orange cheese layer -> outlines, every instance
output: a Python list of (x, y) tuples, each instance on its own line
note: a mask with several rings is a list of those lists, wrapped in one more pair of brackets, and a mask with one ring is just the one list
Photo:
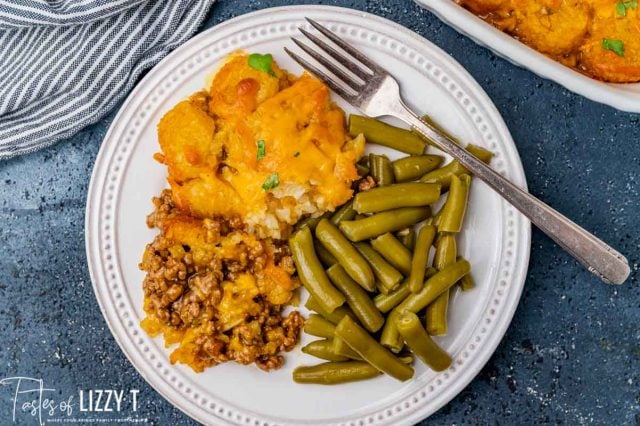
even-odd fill
[[(333, 210), (352, 196), (351, 183), (358, 178), (354, 162), (362, 155), (364, 141), (360, 138), (352, 142), (346, 130), (344, 112), (331, 102), (328, 88), (320, 81), (306, 74), (296, 79), (273, 64), (273, 75), (249, 67), (246, 54), (235, 54), (217, 73), (207, 94), (197, 94), (177, 105), (162, 118), (158, 130), (164, 161), (169, 169), (169, 180), (176, 204), (189, 213), (202, 218), (218, 215), (260, 218), (260, 214), (290, 209), (290, 213), (280, 213), (279, 221), (294, 224), (301, 214), (294, 207), (304, 193), (320, 211)], [(278, 185), (267, 190), (262, 186), (277, 175)], [(264, 156), (258, 157), (258, 144), (264, 145)]]

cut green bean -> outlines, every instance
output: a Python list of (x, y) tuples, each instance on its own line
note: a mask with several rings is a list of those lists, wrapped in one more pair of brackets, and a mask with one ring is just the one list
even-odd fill
[(355, 360), (362, 360), (362, 358), (352, 349), (346, 344), (343, 339), (339, 337), (334, 335), (333, 340), (333, 350), (336, 354)]
[(366, 260), (347, 239), (338, 228), (327, 219), (323, 219), (318, 223), (315, 233), (317, 238), (320, 242), (337, 260), (340, 265), (342, 265), (351, 278), (368, 291), (373, 291), (375, 288), (375, 278), (371, 268)]
[(379, 186), (385, 186), (394, 183), (394, 178), (392, 166), (390, 160), (386, 156), (382, 155), (370, 154), (369, 157), (369, 161), (371, 165), (371, 174), (374, 179)]
[(359, 213), (373, 213), (405, 207), (416, 207), (429, 205), (437, 201), (440, 196), (440, 186), (436, 184), (431, 184), (415, 182), (407, 182), (396, 184), (377, 187), (366, 191), (360, 192), (354, 197), (353, 208)]
[(432, 183), (441, 185), (441, 192), (443, 192), (450, 187), (451, 177), (463, 174), (469, 172), (457, 160), (453, 160), (443, 167), (434, 170), (426, 174), (418, 180), (421, 182), (426, 183)]
[(483, 162), (487, 164), (492, 160), (494, 154), (490, 151), (482, 147), (472, 144), (466, 145), (466, 150)]
[(377, 252), (366, 242), (353, 243), (356, 248), (360, 253), (369, 263), (373, 271), (378, 283), (382, 288), (381, 292), (387, 293), (394, 290), (399, 284), (403, 277), (401, 273), (391, 265)]
[(454, 263), (446, 266), (432, 277), (427, 280), (421, 292), (416, 294), (412, 294), (399, 305), (395, 309), (402, 311), (408, 311), (416, 313), (423, 309), (435, 300), (438, 295), (442, 294), (445, 290), (449, 288), (470, 271), (470, 263), (464, 259), (460, 259)]
[[(438, 123), (429, 116), (425, 114), (421, 117), (423, 121), (427, 122), (431, 126), (448, 137), (457, 144), (461, 145), (460, 141), (455, 137), (448, 132)], [(419, 134), (428, 143), (437, 147), (437, 145), (433, 143), (430, 139), (423, 136)], [(416, 130), (411, 130), (415, 133), (418, 134)]]
[(395, 323), (399, 316), (401, 312), (397, 310), (396, 306), (388, 315), (386, 321), (381, 333), (380, 338), (380, 343), (394, 353), (400, 352), (404, 346), (403, 340), (398, 331)]
[(380, 371), (366, 362), (360, 361), (347, 361), (343, 362), (328, 362), (313, 366), (300, 366), (295, 368), (293, 372), (293, 380), (298, 383), (305, 384), (314, 384), (331, 385), (370, 379), (380, 375)]
[(346, 220), (350, 220), (354, 218), (357, 212), (353, 208), (353, 199), (348, 202), (339, 208), (331, 217), (331, 223), (337, 226), (341, 221)]
[(323, 245), (316, 241), (314, 244), (314, 248), (317, 256), (321, 262), (325, 267), (329, 267), (339, 262), (337, 260)]
[(439, 372), (445, 370), (451, 365), (452, 361), (451, 357), (434, 342), (421, 325), (419, 320), (415, 313), (409, 312), (403, 312), (396, 320), (395, 325), (403, 339), (415, 355), (431, 368), (435, 371)]
[(414, 371), (411, 367), (404, 364), (389, 351), (378, 343), (360, 326), (348, 317), (346, 317), (336, 326), (336, 335), (343, 339), (348, 345), (366, 361), (381, 371), (399, 380), (404, 381), (409, 379), (413, 376)]
[(328, 339), (333, 338), (335, 330), (335, 325), (329, 321), (318, 314), (311, 314), (305, 321), (303, 330), (307, 334), (319, 337), (328, 338)]
[(295, 233), (289, 240), (289, 246), (295, 263), (299, 278), (304, 286), (313, 297), (317, 299), (319, 305), (325, 310), (330, 313), (340, 306), (345, 302), (345, 298), (331, 283), (326, 274), (322, 265), (316, 255), (311, 231), (309, 227), (304, 227)]
[(356, 282), (352, 280), (345, 270), (339, 263), (331, 267), (327, 270), (327, 274), (331, 280), (342, 293), (345, 297), (347, 303), (362, 325), (369, 331), (373, 333), (379, 330), (382, 326), (384, 322), (384, 318), (367, 294)]
[(310, 296), (304, 306), (309, 310), (317, 313), (325, 319), (334, 324), (339, 323), (341, 319), (345, 316), (349, 316), (355, 319), (355, 316), (348, 307), (344, 306), (340, 306), (330, 313), (324, 309), (316, 299), (314, 296)]
[(438, 229), (441, 232), (451, 232), (455, 233), (460, 232), (463, 223), (467, 205), (467, 201), (471, 179), (469, 175), (464, 174), (459, 176), (452, 176), (450, 190), (445, 204), (444, 204), (439, 222)]
[[(404, 281), (396, 290), (386, 295), (382, 294), (377, 295), (374, 299), (374, 303), (380, 312), (385, 313), (390, 311), (399, 304), (411, 294), (408, 284), (408, 281)], [(428, 267), (425, 272), (425, 279), (427, 279), (434, 275), (436, 272), (435, 268)]]
[[(449, 188), (451, 180), (451, 176), (455, 175), (459, 176), (463, 174), (469, 174), (469, 171), (456, 160), (452, 160), (445, 166), (431, 171), (420, 178), (419, 181), (426, 183), (436, 183), (441, 185), (441, 191), (444, 192)], [(485, 163), (489, 164), (493, 156), (493, 153), (479, 146), (470, 144), (466, 148), (470, 153)]]
[(378, 236), (387, 232), (394, 232), (412, 225), (429, 217), (431, 211), (429, 207), (408, 207), (387, 211), (375, 214), (362, 219), (341, 222), (339, 228), (350, 241), (360, 241)]
[(422, 155), (418, 156), (410, 156), (398, 159), (392, 162), (393, 171), (396, 182), (404, 182), (414, 180), (439, 167), (443, 160), (443, 157), (435, 155)]
[(329, 339), (325, 339), (323, 340), (313, 341), (306, 345), (301, 348), (301, 351), (306, 354), (319, 358), (330, 361), (346, 361), (350, 358), (343, 356), (339, 355), (334, 352), (333, 345), (333, 341)]
[(410, 227), (400, 231), (395, 235), (401, 242), (401, 243), (411, 251), (413, 251), (415, 246), (415, 242), (416, 234), (414, 228)]
[(430, 304), (441, 294), (449, 288), (470, 271), (470, 263), (463, 259), (459, 259), (456, 263), (447, 266), (427, 280), (422, 290), (418, 293), (412, 293), (391, 311), (383, 328), (380, 341), (385, 346), (396, 352), (402, 348), (402, 340), (394, 324), (399, 314), (405, 311), (416, 313), (425, 308)]
[[(434, 300), (426, 309), (426, 326), (427, 332), (431, 335), (446, 335), (447, 331), (447, 315), (450, 293), (450, 289), (447, 289)], [(443, 234), (438, 241), (434, 258), (434, 265), (439, 271), (445, 267), (456, 262), (457, 254), (457, 248), (455, 236), (451, 234)]]
[(317, 217), (308, 217), (297, 222), (294, 228), (297, 231), (305, 227), (309, 227), (314, 232), (315, 228), (321, 219), (324, 218), (330, 217), (331, 213), (332, 212), (327, 212), (322, 215)]
[(356, 164), (356, 169), (359, 176), (364, 177), (369, 175), (370, 173), (370, 168), (367, 166), (359, 164)]
[(390, 264), (396, 268), (406, 276), (409, 276), (411, 269), (411, 260), (412, 256), (410, 251), (391, 233), (386, 233), (370, 241), (372, 246), (372, 247), (386, 259)]
[(468, 291), (474, 288), (475, 284), (473, 278), (471, 274), (466, 274), (459, 282), (459, 284), (462, 291)]
[(392, 126), (375, 119), (352, 114), (349, 117), (349, 131), (352, 136), (363, 134), (367, 142), (385, 146), (413, 155), (419, 155), (423, 153), (427, 145), (422, 138), (412, 133), (411, 131)]
[(416, 241), (416, 245), (411, 260), (409, 279), (409, 288), (412, 293), (417, 293), (421, 291), (424, 284), (425, 269), (428, 261), (430, 249), (436, 234), (436, 227), (432, 225), (425, 225), (420, 228)]

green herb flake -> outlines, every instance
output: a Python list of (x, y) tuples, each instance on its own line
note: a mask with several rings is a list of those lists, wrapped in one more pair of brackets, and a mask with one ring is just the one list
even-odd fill
[(298, 157), (300, 156), (300, 152), (298, 151), (297, 151), (292, 155), (297, 158)]
[(627, 13), (627, 9), (630, 9), (637, 10), (637, 0), (619, 0), (617, 4), (616, 5), (616, 11), (619, 17), (625, 17)]
[(257, 160), (259, 161), (264, 158), (266, 154), (265, 142), (264, 140), (260, 140), (256, 142), (257, 148)]
[(248, 58), (248, 63), (251, 68), (261, 71), (265, 72), (270, 75), (274, 77), (276, 76), (272, 69), (273, 59), (272, 55), (268, 54), (262, 55), (263, 54), (253, 53)]
[(602, 49), (609, 50), (621, 57), (624, 57), (624, 43), (622, 40), (612, 39), (603, 38), (602, 43)]
[(273, 173), (272, 175), (268, 177), (262, 185), (262, 189), (266, 191), (268, 191), (275, 188), (279, 186), (279, 178), (278, 173)]

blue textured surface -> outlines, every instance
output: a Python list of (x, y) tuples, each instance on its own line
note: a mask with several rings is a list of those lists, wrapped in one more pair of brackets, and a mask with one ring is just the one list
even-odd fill
[[(639, 227), (640, 116), (620, 112), (582, 98), (514, 66), (471, 42), (407, 0), (323, 2), (361, 9), (397, 21), (434, 42), (458, 60), (483, 86), (502, 114), (520, 151), (531, 191), (625, 253), (632, 263), (633, 277), (621, 288), (602, 285), (541, 233), (534, 230), (529, 273), (523, 297), (506, 336), (483, 371), (458, 397), (428, 420), (434, 424), (544, 423), (640, 425), (640, 291), (637, 280), (640, 245)], [(101, 141), (115, 113), (50, 149), (0, 164), (0, 336), (4, 345), (0, 354), (0, 377), (20, 375), (43, 378), (61, 396), (90, 388), (140, 389), (138, 415), (149, 418), (151, 424), (182, 425), (194, 423), (152, 390), (127, 361), (108, 330), (95, 301), (87, 270), (84, 246), (84, 205), (91, 169)], [(222, 1), (213, 6), (205, 27), (253, 10), (290, 3), (285, 1)], [(7, 389), (0, 388), (0, 425), (11, 421)]]

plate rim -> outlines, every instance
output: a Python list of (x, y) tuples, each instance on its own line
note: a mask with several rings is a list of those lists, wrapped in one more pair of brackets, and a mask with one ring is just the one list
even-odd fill
[[(116, 342), (129, 361), (150, 386), (177, 408), (196, 420), (208, 423), (213, 421), (212, 414), (193, 403), (182, 405), (168, 392), (163, 389), (150, 378), (144, 368), (150, 367), (148, 361), (139, 366), (134, 360), (134, 354), (130, 353), (127, 344), (123, 339), (127, 333), (120, 334), (116, 323), (110, 317), (113, 306), (107, 306), (99, 296), (101, 292), (98, 286), (98, 272), (101, 268), (102, 258), (95, 259), (94, 248), (101, 241), (94, 241), (95, 236), (93, 232), (97, 189), (104, 187), (103, 182), (98, 180), (102, 173), (106, 173), (117, 144), (108, 142), (122, 125), (122, 117), (133, 104), (144, 102), (136, 99), (144, 86), (154, 78), (168, 64), (215, 31), (231, 27), (244, 20), (280, 12), (327, 13), (331, 15), (319, 19), (339, 19), (335, 14), (348, 14), (353, 18), (376, 21), (397, 31), (432, 49), (449, 70), (461, 74), (469, 85), (465, 87), (475, 98), (477, 102), (486, 108), (498, 133), (505, 137), (505, 149), (511, 152), (519, 166), (518, 170), (511, 170), (517, 183), (526, 190), (526, 181), (520, 157), (502, 117), (489, 97), (473, 77), (456, 61), (433, 43), (410, 30), (390, 20), (368, 13), (348, 8), (320, 5), (296, 5), (262, 9), (232, 18), (204, 31), (176, 49), (146, 74), (125, 100), (106, 133), (95, 162), (87, 194), (87, 204), (85, 212), (85, 247), (92, 286), (102, 314)], [(516, 300), (500, 316), (500, 325), (485, 340), (480, 363), (476, 362), (471, 366), (478, 367), (466, 372), (456, 383), (450, 397), (443, 398), (433, 409), (427, 410), (419, 408), (397, 420), (402, 424), (418, 421), (435, 412), (458, 395), (484, 367), (504, 336), (518, 306), (527, 272), (531, 246), (531, 226), (524, 218), (519, 229), (523, 252), (519, 259), (522, 265), (514, 276), (510, 277), (510, 282), (516, 282), (519, 286), (518, 291), (510, 293), (510, 297)], [(216, 420), (224, 423), (225, 419), (214, 415)], [(192, 401), (179, 395), (180, 400)], [(102, 205), (99, 199), (96, 206)]]
[[(568, 90), (590, 100), (625, 112), (640, 113), (640, 83), (608, 83), (591, 78), (563, 65), (508, 35), (487, 23), (452, 0), (413, 0), (421, 7), (431, 12), (443, 22), (458, 32), (474, 41), (478, 45), (489, 48), (496, 55), (547, 80), (553, 81)], [(631, 86), (636, 90), (627, 90)]]

